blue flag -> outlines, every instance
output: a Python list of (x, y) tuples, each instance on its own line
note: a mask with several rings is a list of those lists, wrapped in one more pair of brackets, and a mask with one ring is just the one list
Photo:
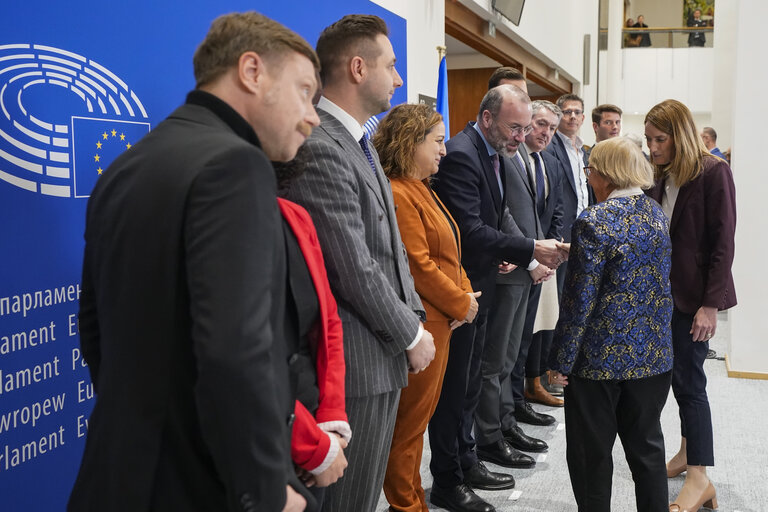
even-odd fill
[(439, 66), (439, 73), (437, 91), (437, 112), (442, 115), (445, 126), (445, 138), (446, 142), (450, 138), (449, 117), (448, 90), (448, 82), (446, 58), (444, 55)]

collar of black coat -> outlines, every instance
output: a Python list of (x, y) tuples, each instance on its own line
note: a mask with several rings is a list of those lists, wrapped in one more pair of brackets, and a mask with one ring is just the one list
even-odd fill
[(238, 113), (228, 104), (216, 96), (207, 92), (200, 90), (193, 90), (187, 96), (186, 103), (201, 106), (210, 110), (223, 121), (240, 137), (254, 145), (261, 147), (257, 134), (244, 118)]

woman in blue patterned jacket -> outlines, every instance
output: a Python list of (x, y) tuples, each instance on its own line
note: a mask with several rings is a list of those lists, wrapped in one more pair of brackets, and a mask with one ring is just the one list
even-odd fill
[(638, 511), (666, 511), (668, 494), (663, 435), (660, 423), (660, 415), (670, 389), (672, 362), (672, 344), (670, 326), (673, 306), (670, 288), (671, 244), (665, 216), (658, 204), (646, 196), (641, 189), (653, 186), (653, 169), (635, 144), (626, 138), (614, 138), (599, 143), (592, 150), (588, 166), (584, 170), (599, 202), (584, 210), (573, 225), (569, 264), (550, 361), (556, 380), (565, 385), (565, 404), (567, 460), (573, 491), (580, 511), (598, 512), (611, 510), (612, 449), (618, 432), (633, 476)]

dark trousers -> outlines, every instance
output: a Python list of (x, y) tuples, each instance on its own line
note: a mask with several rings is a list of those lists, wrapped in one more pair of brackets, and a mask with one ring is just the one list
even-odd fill
[(482, 304), (474, 323), (464, 325), (453, 332), (451, 339), (447, 366), (439, 401), (428, 427), (431, 452), (430, 470), (436, 485), (445, 488), (454, 486), (463, 482), (463, 471), (468, 469), (476, 463), (475, 444), (472, 434), (473, 419), (479, 398), (481, 385), (480, 364), (489, 309)]
[(664, 440), (660, 422), (660, 415), (669, 392), (671, 373), (667, 372), (653, 377), (622, 381), (600, 381), (581, 378), (574, 375), (569, 375), (569, 385), (565, 387), (566, 456), (572, 487), (580, 512), (609, 512), (611, 508), (611, 494), (613, 465), (612, 450), (618, 432), (635, 484), (637, 511), (657, 512), (669, 509)]
[(707, 380), (703, 366), (709, 347), (709, 342), (694, 342), (690, 333), (694, 315), (686, 314), (674, 309), (672, 317), (673, 350), (674, 354), (672, 381), (672, 389), (678, 405), (681, 424), (681, 435), (687, 439), (687, 463), (691, 465), (714, 466), (713, 444), (713, 434), (710, 408), (706, 391)]
[[(541, 289), (541, 285), (533, 285), (529, 293), (526, 317), (521, 340), (520, 349), (507, 383), (502, 385), (508, 388), (515, 403), (520, 404), (524, 401), (524, 384), (526, 364), (532, 342), (533, 330)], [(503, 392), (502, 406), (506, 417), (508, 412), (509, 396), (505, 397)], [(513, 405), (511, 413), (515, 410)]]

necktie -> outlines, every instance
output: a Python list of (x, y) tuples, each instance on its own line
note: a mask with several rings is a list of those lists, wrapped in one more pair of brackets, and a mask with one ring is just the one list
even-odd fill
[(540, 217), (542, 215), (545, 209), (546, 200), (545, 199), (545, 180), (540, 156), (538, 152), (533, 152), (532, 155), (534, 157), (535, 167), (536, 192), (537, 196), (537, 211)]
[(500, 166), (499, 157), (498, 153), (491, 156), (492, 163), (495, 174), (498, 184), (502, 198), (504, 195), (502, 182), (500, 174)]
[(375, 163), (371, 153), (368, 146), (367, 136), (364, 134), (359, 141), (359, 143), (363, 151), (366, 156), (371, 167), (373, 171), (374, 175), (377, 175), (377, 171)]

